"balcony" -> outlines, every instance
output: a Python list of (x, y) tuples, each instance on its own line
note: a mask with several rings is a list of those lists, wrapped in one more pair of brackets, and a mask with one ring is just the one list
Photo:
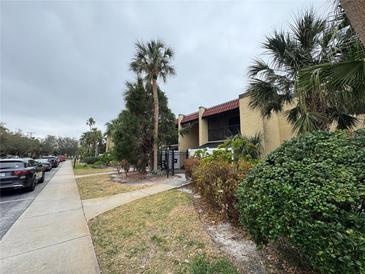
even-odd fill
[(225, 127), (215, 128), (209, 128), (208, 131), (208, 142), (215, 141), (225, 140), (236, 135), (240, 134), (240, 124), (236, 124), (234, 125), (230, 125)]

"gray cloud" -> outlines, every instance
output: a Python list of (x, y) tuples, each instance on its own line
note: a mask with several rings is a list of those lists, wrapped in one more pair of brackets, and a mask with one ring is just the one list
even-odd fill
[(305, 1), (282, 0), (278, 1), (244, 1), (179, 1), (107, 2), (103, 1), (59, 2), (1, 2), (1, 119), (11, 129), (20, 128), (26, 131), (36, 132), (37, 137), (49, 134), (77, 137), (88, 128), (84, 123), (89, 116), (95, 117), (100, 128), (123, 109), (122, 91), (126, 80), (133, 80), (134, 76), (128, 69), (128, 65), (134, 53), (134, 41), (161, 38), (176, 51), (174, 63), (178, 74), (160, 86), (166, 91), (172, 109), (176, 114), (194, 112), (199, 105), (209, 106), (235, 98), (244, 91), (247, 84), (246, 70), (253, 58), (262, 52), (259, 46), (266, 34), (270, 34), (275, 29), (286, 28), (295, 14), (307, 7), (312, 6), (320, 14), (326, 14), (331, 5), (329, 0)]

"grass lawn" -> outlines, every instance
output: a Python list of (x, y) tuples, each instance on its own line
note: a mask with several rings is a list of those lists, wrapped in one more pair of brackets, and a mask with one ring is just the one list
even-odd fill
[(90, 221), (89, 226), (102, 273), (213, 273), (238, 273), (228, 260), (224, 258), (205, 231), (193, 206), (191, 198), (188, 194), (175, 190), (171, 190), (129, 203), (101, 215)]
[(112, 195), (120, 193), (132, 191), (146, 187), (144, 186), (132, 186), (115, 182), (112, 181), (109, 174), (104, 175), (90, 176), (89, 177), (75, 178), (79, 189), (80, 196), (82, 200)]
[(91, 166), (83, 165), (76, 165), (76, 168), (74, 168), (74, 174), (77, 175), (84, 175), (98, 173), (109, 172), (114, 171), (113, 168), (95, 168)]

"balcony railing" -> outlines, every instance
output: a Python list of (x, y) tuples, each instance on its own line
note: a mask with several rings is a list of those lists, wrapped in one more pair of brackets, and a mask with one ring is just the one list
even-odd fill
[(234, 136), (238, 134), (240, 134), (240, 126), (239, 124), (237, 125), (231, 125), (226, 127), (218, 128), (208, 129), (208, 141), (215, 141), (224, 140)]

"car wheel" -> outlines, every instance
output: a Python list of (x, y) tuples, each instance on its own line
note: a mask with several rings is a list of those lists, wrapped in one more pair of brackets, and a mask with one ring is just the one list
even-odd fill
[(41, 183), (43, 183), (45, 178), (44, 179), (45, 175), (45, 172), (42, 172), (42, 176), (38, 182)]
[(31, 185), (26, 189), (31, 192), (34, 191), (34, 190), (36, 186), (36, 177), (33, 177)]

